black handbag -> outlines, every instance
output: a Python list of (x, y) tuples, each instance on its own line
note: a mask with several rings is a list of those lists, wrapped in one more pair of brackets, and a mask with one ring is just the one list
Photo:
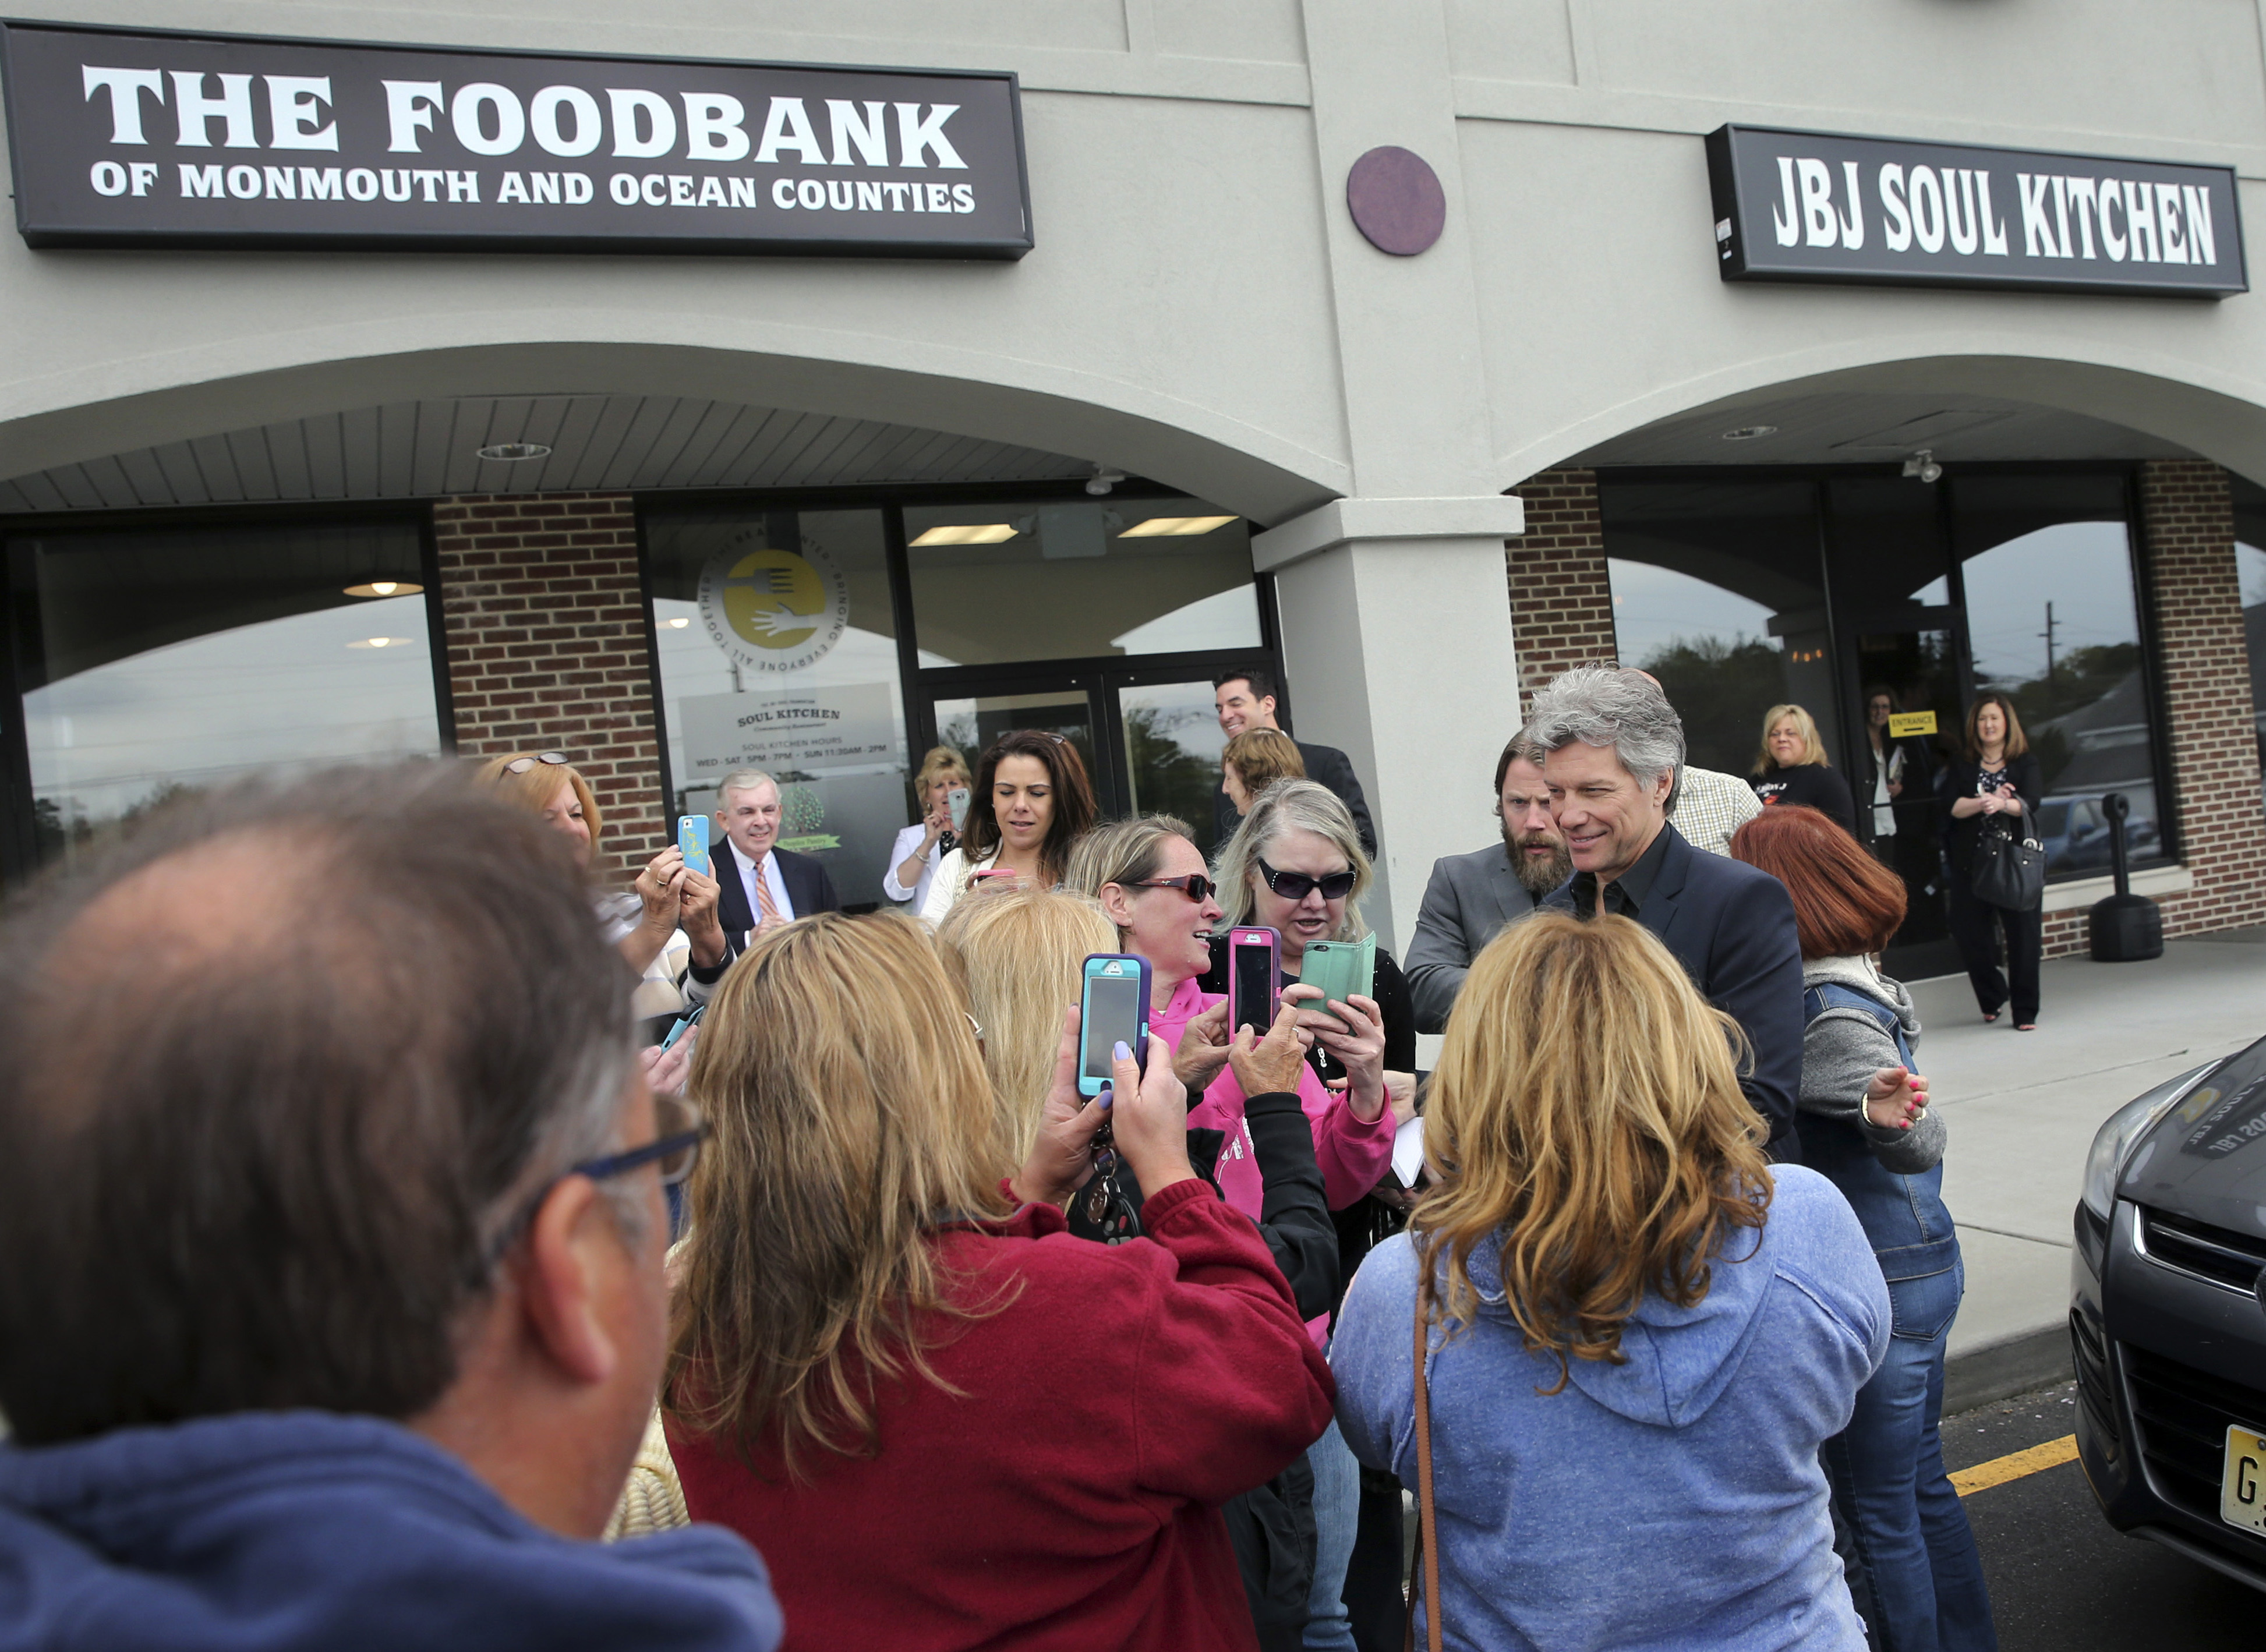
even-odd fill
[(2016, 837), (2002, 815), (1985, 824), (1978, 836), (1971, 874), (1971, 890), (1977, 900), (2007, 910), (2028, 911), (2042, 907), (2047, 857), (2043, 844), (2033, 837)]

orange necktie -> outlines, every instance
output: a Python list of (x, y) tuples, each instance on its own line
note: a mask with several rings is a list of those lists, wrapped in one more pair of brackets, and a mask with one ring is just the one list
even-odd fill
[(756, 869), (755, 878), (758, 912), (757, 932), (761, 933), (778, 925), (781, 920), (777, 903), (770, 888), (767, 865), (759, 865)]

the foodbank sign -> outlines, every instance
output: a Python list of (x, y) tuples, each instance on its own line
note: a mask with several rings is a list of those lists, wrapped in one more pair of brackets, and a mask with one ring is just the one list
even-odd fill
[(2055, 289), (2113, 294), (2218, 297), (2248, 290), (2235, 176), (2229, 168), (1725, 125), (1707, 137), (1718, 272), (1726, 281), (1826, 282)]
[(1012, 73), (882, 69), (458, 50), (14, 23), (0, 24), (0, 53), (19, 232), (33, 247), (386, 248), (610, 252), (690, 252), (1019, 258), (1033, 245), (1017, 82)]

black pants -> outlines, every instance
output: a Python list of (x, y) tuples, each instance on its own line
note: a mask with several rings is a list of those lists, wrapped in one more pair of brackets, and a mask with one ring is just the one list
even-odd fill
[[(1985, 903), (1975, 897), (1964, 874), (1954, 870), (1948, 874), (1949, 917), (1953, 934), (1970, 976), (1980, 1008), (1987, 1014), (2010, 1005), (2017, 1024), (2035, 1023), (2039, 1012), (2039, 969), (2042, 950), (2042, 910), (2010, 910)], [(1999, 931), (2004, 928), (2006, 970), (2002, 975)]]

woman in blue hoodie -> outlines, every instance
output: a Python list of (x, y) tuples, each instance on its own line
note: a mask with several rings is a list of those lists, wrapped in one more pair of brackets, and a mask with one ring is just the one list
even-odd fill
[(1765, 1163), (1762, 1127), (1738, 1091), (1729, 1020), (1707, 1005), (1667, 949), (1631, 920), (1544, 914), (1505, 931), (1476, 959), (1451, 1018), (1426, 1113), (1426, 1153), (1436, 1181), (1402, 1234), (1373, 1250), (1348, 1292), (1333, 1348), (1341, 1430), (1357, 1458), (1414, 1486), (1414, 1316), (1425, 1315), (1436, 1514), (1444, 1645), (1490, 1648), (1795, 1648), (1860, 1652), (1866, 1644), (1835, 1554), (1819, 1446), (1848, 1422), (1855, 1394), (1882, 1359), (1890, 1332), (1888, 1294), (1863, 1232), (1841, 1195), (1814, 1172)]

